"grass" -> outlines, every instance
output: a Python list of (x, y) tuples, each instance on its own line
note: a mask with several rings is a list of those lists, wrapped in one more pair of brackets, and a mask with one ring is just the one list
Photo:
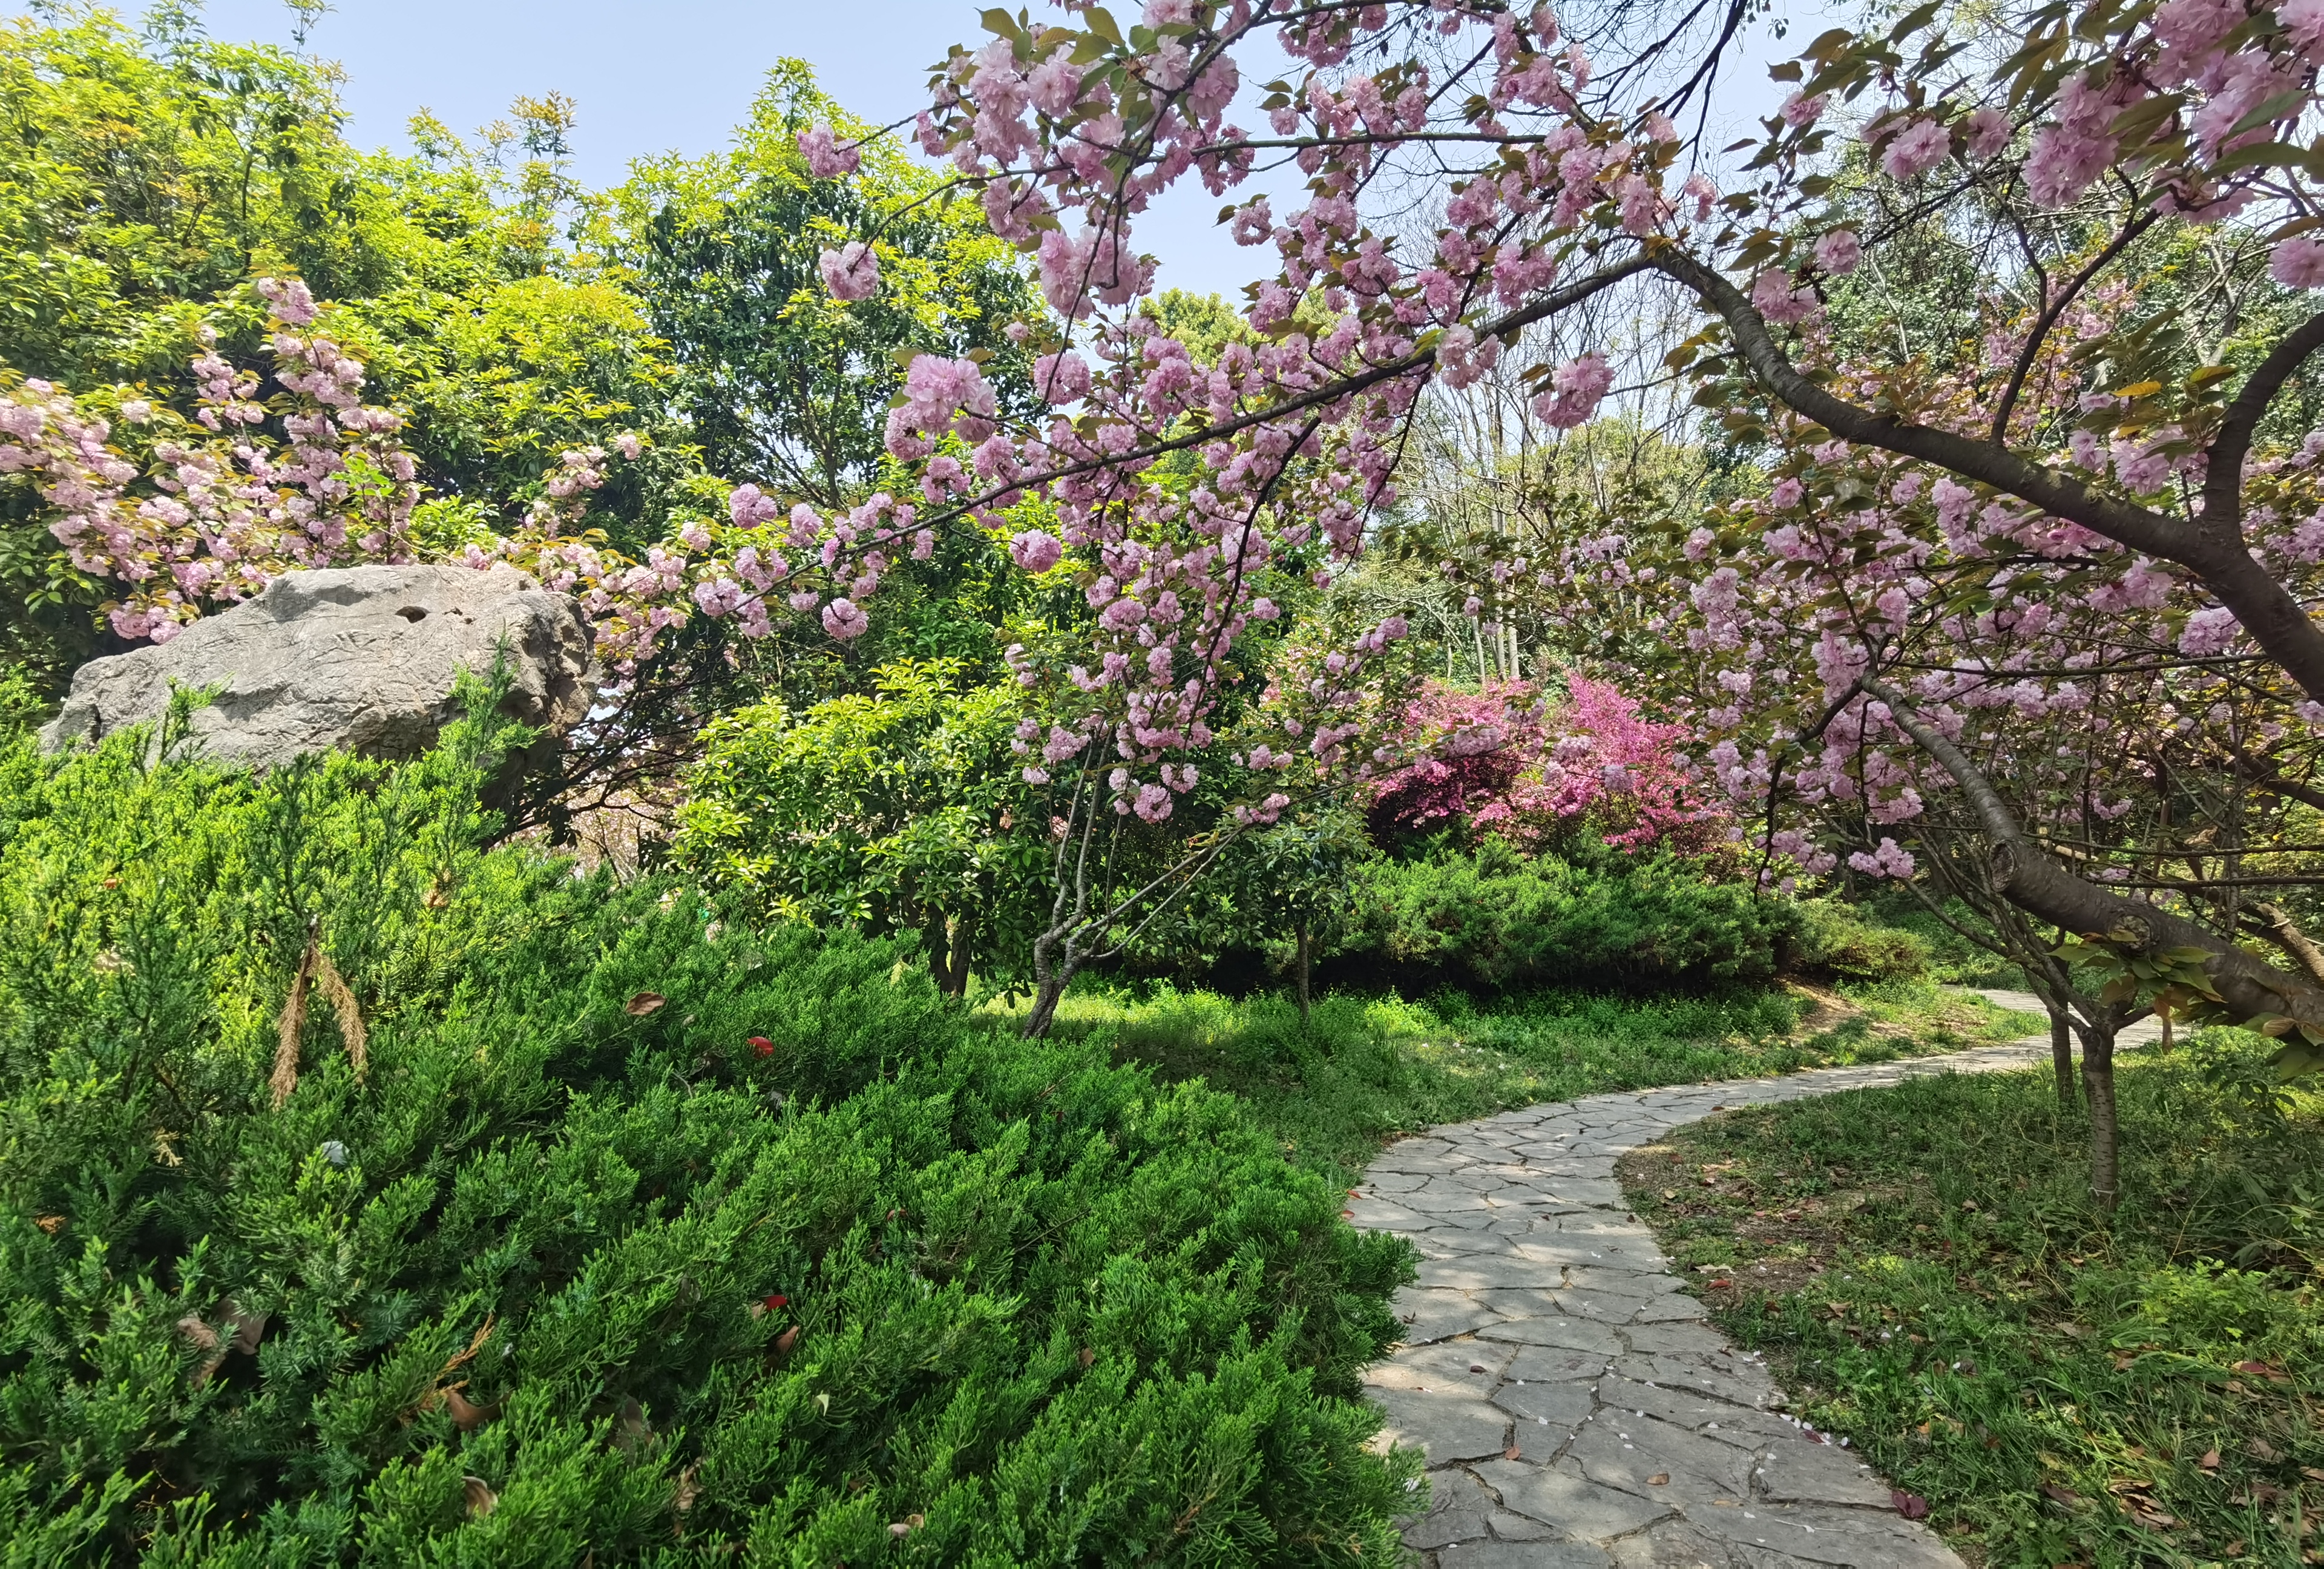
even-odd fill
[(1963, 1555), (1992, 1566), (2324, 1563), (2324, 1442), (2318, 1358), (2324, 1353), (2324, 1094), (2282, 1092), (2268, 1082), (2253, 1037), (2221, 1031), (2198, 1037), (2173, 1054), (2128, 1057), (2119, 1074), (2126, 1195), (2110, 1223), (2088, 1200), (2083, 1123), (2058, 1109), (2046, 1072), (1941, 1078), (1712, 1117), (1624, 1158), (1619, 1170), (1632, 1203), (1736, 1341), (1768, 1352), (1799, 1413), (1818, 1427), (1844, 1435), (1900, 1488), (1922, 1496)]
[(1480, 1003), (1451, 991), (1421, 1001), (1334, 995), (1318, 1000), (1305, 1030), (1289, 999), (1264, 994), (1241, 1001), (1158, 985), (1139, 991), (1078, 989), (1060, 1007), (1059, 1033), (1110, 1035), (1120, 1057), (1147, 1063), (1167, 1081), (1200, 1077), (1249, 1099), (1294, 1157), (1354, 1173), (1396, 1134), (1517, 1106), (1616, 1090), (1769, 1074), (1952, 1049), (2025, 1033), (2034, 1022), (1969, 997), (1925, 985), (1895, 983), (1834, 995), (1800, 991), (1716, 998), (1633, 999), (1552, 992)]

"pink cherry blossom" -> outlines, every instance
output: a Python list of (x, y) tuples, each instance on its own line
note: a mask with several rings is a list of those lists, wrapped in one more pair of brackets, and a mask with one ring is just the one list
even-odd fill
[(1063, 545), (1055, 536), (1044, 531), (1027, 531), (1016, 534), (1010, 541), (1010, 551), (1012, 559), (1020, 569), (1035, 576), (1047, 572), (1056, 566), (1063, 556)]
[(836, 250), (825, 248), (820, 254), (818, 266), (823, 281), (833, 298), (844, 301), (857, 301), (872, 298), (880, 286), (880, 268), (877, 254), (870, 244), (852, 240)]
[(1900, 181), (1914, 180), (1942, 160), (1950, 150), (1950, 139), (1947, 127), (1932, 118), (1907, 118), (1902, 125), (1886, 134), (1880, 158), (1880, 168), (1891, 178)]
[(839, 143), (827, 123), (819, 122), (797, 134), (797, 144), (806, 159), (810, 175), (816, 180), (828, 180), (854, 173), (860, 166), (860, 153), (854, 143)]
[(2302, 236), (2279, 242), (2270, 254), (2269, 272), (2275, 281), (2291, 288), (2310, 289), (2324, 287), (2324, 242)]
[(1861, 263), (1862, 246), (1858, 235), (1849, 229), (1838, 229), (1827, 233), (1819, 239), (1814, 248), (1816, 263), (1827, 272), (1835, 275), (1852, 273)]

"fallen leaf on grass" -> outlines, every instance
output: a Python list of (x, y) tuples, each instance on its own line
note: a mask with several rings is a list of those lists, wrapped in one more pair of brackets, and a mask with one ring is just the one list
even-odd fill
[(2051, 1483), (2042, 1483), (2038, 1491), (2054, 1501), (2070, 1509), (2078, 1505), (2081, 1501), (2080, 1495), (2067, 1488)]
[(2219, 1451), (2215, 1447), (2207, 1451), (2198, 1462), (2200, 1467), (2207, 1471), (2215, 1471), (2218, 1468), (2221, 1459)]
[(488, 1518), (497, 1507), (498, 1494), (480, 1478), (470, 1475), (464, 1478), (463, 1491), (468, 1514), (474, 1518)]
[(644, 1017), (654, 1013), (664, 1006), (667, 1000), (662, 994), (648, 991), (636, 993), (623, 1004), (623, 1011), (632, 1017)]
[(1927, 1518), (1931, 1507), (1923, 1497), (1899, 1490), (1892, 1490), (1891, 1500), (1899, 1514), (1908, 1519), (1917, 1520)]

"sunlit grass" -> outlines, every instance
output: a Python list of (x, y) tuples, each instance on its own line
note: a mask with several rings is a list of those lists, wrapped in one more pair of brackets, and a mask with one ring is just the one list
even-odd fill
[[(1137, 988), (1082, 984), (1061, 1003), (1056, 1027), (1060, 1035), (1106, 1037), (1121, 1058), (1146, 1063), (1168, 1081), (1199, 1077), (1250, 1099), (1284, 1140), (1288, 1154), (1355, 1171), (1391, 1136), (1517, 1106), (1617, 1090), (1786, 1072), (1953, 1049), (2028, 1033), (2039, 1022), (1962, 994), (1908, 984), (1847, 993), (1836, 1011), (1803, 994), (1773, 991), (1726, 996), (1642, 998), (1559, 992), (1479, 1001), (1449, 990), (1423, 1000), (1335, 994), (1318, 999), (1304, 1029), (1294, 1001), (1277, 993), (1240, 999), (1160, 983)], [(997, 1000), (985, 1008), (1002, 1019), (1022, 1013)]]
[(1725, 1115), (1685, 1128), (1622, 1163), (1628, 1198), (1734, 1337), (1771, 1352), (1807, 1417), (1849, 1438), (1898, 1484), (1931, 1501), (1933, 1518), (1992, 1564), (2311, 1563), (2324, 1514), (2324, 1437), (2313, 1402), (2324, 1337), (2324, 1094), (2277, 1088), (2263, 1065), (2267, 1044), (2242, 1032), (2218, 1030), (2166, 1055), (2130, 1053), (2119, 1072), (2126, 1195), (2116, 1216), (2101, 1216), (2089, 1199), (2084, 1119), (2059, 1110), (2048, 1072), (1936, 1079)]

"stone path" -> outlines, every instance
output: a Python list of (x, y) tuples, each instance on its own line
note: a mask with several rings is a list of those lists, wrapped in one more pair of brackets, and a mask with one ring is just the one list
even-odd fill
[(1931, 1530), (1897, 1514), (1887, 1483), (1849, 1452), (1785, 1418), (1783, 1398), (1757, 1358), (1729, 1347), (1672, 1275), (1648, 1229), (1626, 1209), (1612, 1169), (1618, 1155), (1718, 1110), (1895, 1083), (1910, 1075), (2013, 1068), (2049, 1060), (2047, 1036), (2002, 1046), (1890, 1064), (1604, 1095), (1514, 1111), (1394, 1143), (1373, 1162), (1351, 1209), (1357, 1226), (1406, 1234), (1421, 1253), (1418, 1281), (1397, 1297), (1407, 1343), (1368, 1373), (1369, 1391), (1389, 1413), (1384, 1439), (1425, 1449), (1433, 1496), (1427, 1515), (1408, 1522), (1405, 1538), (1431, 1569), (1598, 1569), (1605, 1564), (1781, 1569), (1794, 1565), (1862, 1565), (1868, 1569), (1960, 1569), (1960, 1561)]

